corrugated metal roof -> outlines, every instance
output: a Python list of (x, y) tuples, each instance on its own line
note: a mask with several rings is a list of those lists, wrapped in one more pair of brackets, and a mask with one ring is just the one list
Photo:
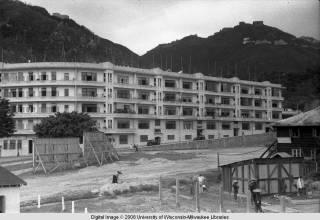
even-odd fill
[(320, 106), (316, 108), (315, 109), (302, 113), (299, 114), (289, 118), (281, 120), (275, 123), (273, 126), (315, 126), (320, 126)]
[(7, 186), (14, 186), (27, 185), (27, 183), (23, 180), (17, 176), (12, 173), (8, 170), (0, 166), (0, 187)]

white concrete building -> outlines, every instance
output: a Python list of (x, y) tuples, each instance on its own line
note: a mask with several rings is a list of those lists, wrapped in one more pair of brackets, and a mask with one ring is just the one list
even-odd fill
[(191, 140), (202, 135), (207, 139), (262, 133), (267, 129), (269, 123), (281, 119), (282, 105), (281, 85), (268, 82), (256, 82), (240, 80), (236, 78), (221, 78), (206, 76), (200, 73), (189, 74), (164, 71), (158, 68), (150, 69), (143, 69), (113, 65), (109, 63), (44, 63), (1, 64), (1, 73), (0, 96), (9, 99), (15, 115), (17, 132), (13, 137), (0, 140), (1, 150), (0, 156), (26, 155), (32, 152), (33, 126), (43, 118), (57, 112), (70, 111), (86, 112), (96, 120), (99, 129), (112, 137), (116, 147), (126, 147), (131, 144), (145, 145), (147, 140), (156, 139), (164, 143)]
[(6, 169), (0, 166), (0, 213), (20, 213), (20, 189), (21, 185), (26, 185), (26, 182), (21, 179)]

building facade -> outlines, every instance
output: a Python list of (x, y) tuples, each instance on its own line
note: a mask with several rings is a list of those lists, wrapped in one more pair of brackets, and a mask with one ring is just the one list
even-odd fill
[(162, 143), (192, 140), (197, 137), (204, 137), (208, 139), (261, 133), (265, 132), (271, 123), (281, 119), (282, 105), (281, 85), (268, 82), (257, 82), (240, 80), (236, 78), (222, 78), (206, 76), (200, 73), (188, 74), (164, 71), (158, 68), (150, 69), (144, 69), (112, 65), (112, 63), (44, 63), (1, 64), (1, 73), (0, 96), (10, 100), (12, 110), (15, 114), (16, 127), (17, 131), (13, 137), (0, 140), (2, 147), (0, 155), (7, 156), (7, 155), (28, 154), (32, 152), (33, 126), (43, 118), (58, 112), (70, 111), (86, 112), (97, 121), (97, 127), (112, 138), (116, 147), (126, 147), (132, 144), (145, 145), (148, 140), (156, 140)]

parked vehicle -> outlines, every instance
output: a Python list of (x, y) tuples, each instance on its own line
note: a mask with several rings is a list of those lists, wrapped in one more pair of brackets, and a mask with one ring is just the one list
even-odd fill
[(193, 139), (194, 140), (205, 140), (205, 136), (201, 135), (203, 136), (198, 136)]
[(147, 142), (147, 146), (158, 145), (160, 144), (160, 140), (158, 139), (154, 140), (148, 140)]

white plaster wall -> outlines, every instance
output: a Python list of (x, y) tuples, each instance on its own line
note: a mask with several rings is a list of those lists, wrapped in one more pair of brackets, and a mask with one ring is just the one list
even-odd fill
[(5, 213), (20, 213), (20, 188), (18, 187), (0, 187), (0, 196), (4, 196), (5, 206)]

